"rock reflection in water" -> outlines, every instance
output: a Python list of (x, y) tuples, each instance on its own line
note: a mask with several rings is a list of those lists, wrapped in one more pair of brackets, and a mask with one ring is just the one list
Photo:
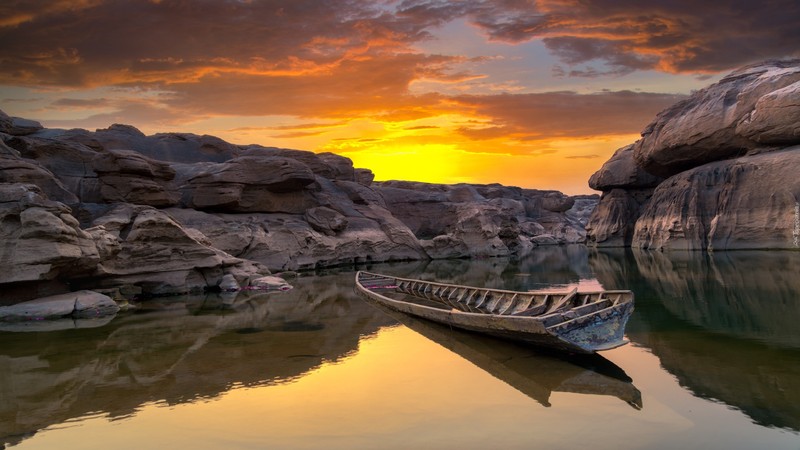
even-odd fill
[(41, 333), (0, 333), (0, 443), (15, 443), (45, 427), (89, 414), (106, 414), (113, 419), (130, 416), (143, 404), (156, 401), (174, 404), (218, 396), (232, 387), (279, 383), (295, 379), (325, 362), (335, 361), (355, 351), (362, 336), (371, 334), (393, 321), (352, 295), (350, 274), (292, 279), (294, 290), (264, 294), (243, 293), (234, 299), (215, 296), (165, 298), (146, 302), (134, 313), (123, 314), (102, 328)]
[(367, 266), (364, 270), (374, 270), (402, 277), (417, 278), (425, 280), (490, 288), (524, 291), (579, 283), (580, 281), (594, 278), (588, 263), (588, 248), (580, 245), (540, 248), (522, 260), (512, 260), (508, 258), (488, 258), (468, 260), (436, 260), (376, 266)]
[(664, 368), (676, 376), (681, 384), (699, 396), (722, 401), (741, 410), (762, 425), (800, 430), (800, 334), (797, 327), (800, 309), (800, 253), (781, 251), (724, 252), (711, 254), (696, 252), (679, 252), (669, 253), (604, 249), (590, 255), (590, 264), (601, 283), (608, 288), (627, 287), (636, 293), (636, 310), (628, 325), (628, 337), (634, 342), (650, 348), (659, 357)]
[(431, 322), (412, 317), (374, 305), (409, 328), (464, 358), (483, 370), (545, 406), (551, 406), (549, 399), (553, 391), (584, 394), (616, 396), (636, 409), (642, 409), (642, 400), (640, 392), (621, 368), (599, 355), (583, 356), (573, 356), (569, 360), (567, 355), (547, 354), (528, 347), (490, 337), (453, 329)]

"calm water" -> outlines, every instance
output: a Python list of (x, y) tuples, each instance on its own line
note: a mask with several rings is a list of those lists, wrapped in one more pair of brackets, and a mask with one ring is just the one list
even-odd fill
[(545, 353), (404, 318), (393, 318), (363, 302), (352, 292), (352, 272), (341, 271), (295, 279), (293, 291), (223, 299), (218, 297), (177, 297), (149, 302), (135, 312), (123, 314), (107, 323), (89, 322), (61, 331), (0, 331), (0, 443), (20, 449), (263, 448), (391, 448), (444, 448), (651, 449), (800, 449), (800, 252), (751, 252), (667, 255), (659, 253), (591, 252), (581, 246), (539, 250), (534, 256), (517, 263), (499, 259), (379, 265), (370, 269), (459, 283), (526, 290), (571, 283), (635, 290), (637, 306), (627, 330), (632, 344), (603, 353), (602, 357), (577, 359)]

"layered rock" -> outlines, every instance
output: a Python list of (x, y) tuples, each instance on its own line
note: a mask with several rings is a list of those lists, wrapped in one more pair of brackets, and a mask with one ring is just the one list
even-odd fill
[(754, 149), (773, 144), (785, 145), (797, 142), (797, 84), (800, 80), (800, 60), (770, 62), (746, 67), (736, 71), (721, 80), (658, 114), (656, 118), (642, 133), (642, 143), (636, 148), (635, 157), (638, 165), (650, 173), (666, 177), (709, 162), (736, 157)]
[[(115, 295), (156, 295), (215, 288), (226, 290), (245, 289), (257, 278), (272, 272), (371, 262), (478, 256), (521, 255), (538, 245), (584, 241), (586, 216), (597, 200), (591, 197), (576, 199), (554, 191), (537, 191), (493, 185), (438, 185), (402, 182), (373, 184), (374, 175), (367, 169), (355, 169), (351, 160), (338, 155), (249, 145), (240, 147), (210, 136), (171, 133), (148, 136), (131, 126), (117, 124), (92, 132), (84, 130), (22, 129), (20, 121), (0, 115), (0, 181), (22, 193), (9, 200), (4, 266), (16, 259), (23, 261), (5, 274), (17, 288), (10, 301), (21, 301), (22, 285), (37, 296), (81, 288), (96, 288)], [(29, 189), (36, 189), (43, 211), (18, 203)], [(30, 263), (18, 252), (33, 243), (48, 249), (30, 252)], [(28, 229), (35, 231), (46, 239), (29, 242)]]
[[(33, 184), (40, 188), (47, 198), (70, 204), (78, 203), (78, 198), (49, 170), (34, 162), (18, 156), (18, 152), (9, 151), (8, 153), (0, 152), (0, 183), (12, 183)], [(4, 148), (10, 149), (3, 144)]]
[(27, 119), (16, 117), (10, 117), (2, 111), (0, 111), (0, 133), (17, 136), (23, 136), (35, 133), (43, 128), (39, 122)]
[(99, 153), (92, 161), (92, 166), (98, 177), (100, 185), (100, 194), (104, 202), (123, 202), (160, 207), (172, 206), (178, 203), (179, 197), (178, 191), (170, 189), (167, 183), (175, 177), (176, 172), (168, 164), (148, 158), (137, 152), (130, 150), (113, 150)]
[(16, 183), (0, 183), (0, 240), (3, 244), (0, 248), (0, 285), (4, 286), (4, 297), (34, 298), (25, 292), (41, 293), (38, 288), (30, 288), (30, 282), (41, 282), (40, 286), (54, 285), (51, 281), (91, 274), (100, 259), (94, 240), (91, 235), (82, 229), (68, 207), (61, 203), (48, 200), (42, 191), (35, 185)]
[[(50, 172), (77, 198), (77, 202), (102, 203), (103, 199), (100, 190), (100, 185), (97, 174), (93, 169), (93, 162), (98, 155), (98, 152), (82, 144), (34, 136), (25, 136), (23, 137), (11, 137), (5, 138), (5, 144), (14, 149), (21, 157), (46, 169)], [(57, 195), (51, 198), (61, 200)]]
[(59, 319), (67, 317), (78, 319), (112, 315), (119, 311), (119, 306), (108, 296), (92, 291), (86, 290), (50, 296), (20, 303), (10, 306), (0, 306), (0, 322), (19, 322), (36, 320)]
[(602, 246), (629, 246), (659, 249), (797, 248), (795, 236), (800, 234), (796, 211), (800, 196), (800, 179), (797, 175), (800, 145), (800, 60), (763, 63), (741, 69), (661, 113), (642, 133), (642, 139), (616, 152), (590, 180), (590, 187), (604, 192), (587, 228), (589, 242)]
[(650, 201), (636, 222), (633, 240), (637, 247), (648, 248), (699, 249), (762, 248), (797, 248), (800, 217), (800, 145), (783, 150), (707, 164), (671, 177), (656, 188)]
[(231, 274), (240, 285), (248, 285), (249, 278), (265, 275), (270, 272), (256, 263), (236, 258), (203, 242), (207, 239), (198, 231), (185, 229), (166, 213), (151, 207), (122, 204), (93, 222), (92, 226), (86, 230), (95, 240), (101, 259), (90, 279), (79, 280), (78, 283), (102, 288), (126, 285), (138, 285), (148, 294), (159, 294), (200, 290), (219, 285), (224, 275)]
[(260, 262), (273, 271), (295, 270), (372, 261), (376, 262), (397, 260), (424, 259), (428, 257), (417, 240), (403, 223), (391, 216), (388, 211), (376, 206), (361, 206), (349, 216), (336, 212), (347, 221), (347, 227), (335, 233), (316, 230), (303, 215), (297, 214), (238, 214), (210, 213), (187, 209), (171, 209), (167, 211), (186, 227), (197, 229), (205, 235), (211, 245), (238, 257)]
[(188, 206), (198, 209), (234, 212), (302, 213), (313, 205), (304, 188), (315, 181), (315, 176), (308, 166), (291, 158), (275, 156), (245, 156), (235, 158), (227, 162), (208, 166), (201, 172), (188, 179), (188, 188), (186, 192)]
[(184, 133), (164, 133), (147, 136), (139, 130), (129, 125), (115, 124), (105, 129), (99, 129), (94, 132), (80, 129), (66, 130), (42, 130), (33, 136), (60, 141), (80, 144), (98, 151), (103, 150), (134, 150), (150, 158), (166, 161), (184, 163), (209, 162), (222, 162), (239, 155), (242, 149), (213, 136)]
[(505, 256), (525, 253), (538, 244), (552, 244), (584, 242), (585, 233), (578, 217), (571, 218), (567, 213), (576, 204), (574, 199), (554, 191), (536, 191), (498, 185), (445, 185), (392, 181), (378, 184), (377, 190), (381, 195), (392, 214), (408, 225), (430, 256), (436, 258), (475, 256)]
[(619, 149), (589, 180), (589, 187), (603, 192), (597, 207), (586, 225), (587, 239), (590, 243), (606, 246), (630, 246), (633, 239), (634, 225), (640, 214), (643, 207), (648, 203), (654, 188), (664, 179), (648, 173), (635, 163), (634, 154), (636, 146), (641, 145), (641, 140), (636, 143)]

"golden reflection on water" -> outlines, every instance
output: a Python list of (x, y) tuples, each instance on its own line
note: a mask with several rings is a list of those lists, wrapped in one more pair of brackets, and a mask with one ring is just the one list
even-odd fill
[[(751, 424), (738, 411), (688, 395), (669, 374), (660, 369), (657, 359), (643, 348), (629, 346), (607, 352), (612, 360), (645, 386), (644, 410), (638, 411), (611, 396), (553, 392), (549, 409), (466, 360), (405, 327), (386, 327), (370, 338), (361, 341), (357, 352), (335, 362), (325, 362), (297, 379), (273, 385), (233, 389), (218, 398), (171, 406), (156, 402), (142, 405), (136, 415), (115, 422), (99, 416), (84, 417), (71, 423), (53, 426), (19, 445), (19, 449), (38, 448), (124, 449), (155, 445), (164, 448), (220, 449), (224, 448), (529, 448), (533, 445), (551, 448), (573, 448), (591, 441), (593, 448), (669, 448), (680, 443), (691, 449), (716, 435), (706, 448), (746, 448), (739, 445), (770, 433)], [(794, 438), (787, 433), (788, 444)]]
[[(751, 345), (742, 336), (752, 336), (780, 344), (797, 342), (797, 333), (769, 315), (749, 322), (718, 320), (719, 314), (694, 315), (691, 292), (719, 293), (757, 313), (761, 289), (736, 288), (736, 296), (709, 284), (711, 278), (684, 272), (674, 261), (647, 261), (604, 255), (589, 259), (570, 248), (539, 252), (534, 259), (512, 267), (500, 260), (433, 262), (427, 266), (391, 267), (398, 275), (423, 272), (430, 278), (522, 289), (536, 288), (540, 282), (579, 282), (628, 285), (637, 292), (637, 310), (628, 328), (633, 344), (602, 353), (625, 376), (589, 369), (569, 358), (528, 357), (505, 345), (474, 342), (464, 336), (449, 340), (427, 330), (399, 325), (352, 294), (352, 274), (300, 278), (290, 293), (246, 299), (220, 310), (216, 303), (168, 302), (165, 308), (117, 319), (95, 332), (86, 331), (28, 335), (0, 334), (0, 429), (23, 449), (260, 448), (298, 449), (519, 448), (672, 449), (676, 448), (733, 449), (799, 449), (793, 391), (779, 398), (782, 387), (795, 385), (796, 360), (767, 361), (763, 358), (796, 358), (794, 347)], [(783, 304), (790, 306), (798, 287), (791, 279), (797, 266), (783, 263), (763, 266), (771, 278), (786, 281), (763, 286), (781, 286)], [(735, 260), (729, 271), (717, 262), (717, 270), (729, 284), (745, 261)], [(745, 361), (733, 361), (741, 351), (760, 366), (747, 371)], [(747, 405), (771, 408), (760, 420)], [(641, 410), (631, 407), (632, 392), (641, 394)], [(762, 322), (779, 325), (764, 329)], [(682, 298), (667, 295), (682, 291)], [(729, 332), (726, 323), (738, 324)]]

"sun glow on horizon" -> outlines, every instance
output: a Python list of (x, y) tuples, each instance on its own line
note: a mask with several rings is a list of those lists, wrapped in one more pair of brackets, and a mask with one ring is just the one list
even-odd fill
[(389, 141), (376, 146), (371, 147), (369, 151), (346, 151), (337, 153), (353, 160), (355, 167), (369, 168), (375, 175), (375, 181), (400, 180), (450, 184), (475, 182), (472, 178), (465, 174), (462, 169), (465, 156), (464, 152), (452, 145), (442, 144), (419, 144), (415, 146), (407, 146)]

